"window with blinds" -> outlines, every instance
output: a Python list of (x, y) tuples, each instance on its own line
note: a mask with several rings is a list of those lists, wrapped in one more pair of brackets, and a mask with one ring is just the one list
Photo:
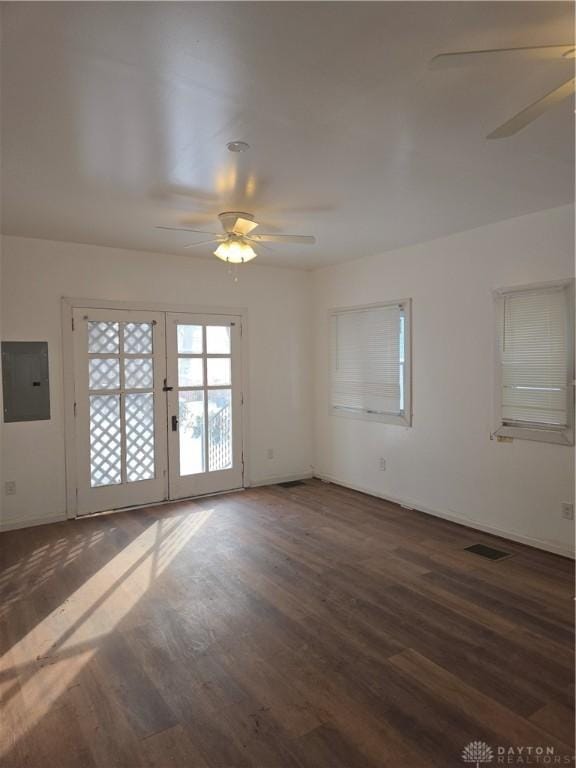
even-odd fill
[(380, 306), (334, 311), (332, 315), (332, 408), (337, 413), (396, 423), (409, 424), (409, 388), (408, 384), (409, 366), (408, 344), (410, 335), (408, 325), (409, 319), (408, 302), (396, 302)]
[(527, 434), (516, 431), (513, 436), (538, 438), (538, 432), (553, 432), (561, 435), (571, 431), (573, 417), (572, 400), (572, 386), (571, 297), (568, 285), (505, 291), (499, 294), (500, 409), (501, 427), (527, 430)]

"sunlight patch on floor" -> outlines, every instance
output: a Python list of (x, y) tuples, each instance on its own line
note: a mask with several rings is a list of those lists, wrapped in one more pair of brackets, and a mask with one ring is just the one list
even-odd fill
[[(98, 651), (100, 641), (113, 631), (135, 606), (193, 536), (202, 528), (212, 515), (213, 508), (192, 513), (188, 512), (156, 521), (89, 579), (60, 606), (53, 611), (6, 652), (0, 661), (0, 693), (6, 721), (21, 719), (26, 712), (26, 731), (30, 730), (50, 709), (83, 668)], [(17, 673), (19, 678), (18, 684), (14, 680)], [(5, 749), (13, 747), (12, 741)]]

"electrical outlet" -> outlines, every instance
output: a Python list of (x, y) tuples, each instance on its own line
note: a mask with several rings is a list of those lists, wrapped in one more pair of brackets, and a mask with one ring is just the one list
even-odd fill
[(274, 451), (272, 448), (268, 448), (267, 451), (267, 459), (271, 460), (274, 459)]
[(562, 518), (569, 520), (574, 520), (574, 505), (570, 503), (561, 503)]
[(5, 495), (15, 495), (16, 493), (16, 482), (14, 481), (6, 481), (5, 484)]
[(380, 458), (379, 463), (379, 467), (380, 471), (385, 471), (386, 469), (386, 462), (385, 458), (381, 457)]

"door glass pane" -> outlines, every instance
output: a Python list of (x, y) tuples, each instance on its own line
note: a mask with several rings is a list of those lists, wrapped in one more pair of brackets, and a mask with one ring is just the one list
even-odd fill
[(204, 412), (204, 392), (200, 390), (179, 393), (179, 440), (180, 474), (182, 476), (200, 473), (205, 471), (205, 454), (204, 447), (205, 435)]
[(124, 323), (124, 352), (128, 354), (152, 354), (152, 323)]
[(118, 353), (119, 349), (118, 323), (114, 322), (88, 321), (88, 353)]
[(152, 358), (127, 358), (124, 363), (125, 379), (125, 387), (128, 389), (149, 389), (153, 388), (153, 363)]
[(231, 363), (230, 358), (207, 358), (207, 382), (208, 386), (216, 386), (231, 385)]
[(203, 362), (202, 358), (179, 358), (178, 363), (178, 384), (181, 387), (196, 386), (203, 386)]
[(178, 325), (177, 327), (177, 340), (179, 353), (198, 354), (202, 354), (203, 348), (202, 325)]
[(231, 389), (226, 389), (208, 391), (208, 437), (209, 471), (223, 470), (232, 467), (232, 437), (231, 404)]
[(207, 352), (209, 354), (230, 354), (230, 326), (206, 326)]
[(120, 395), (91, 395), (90, 400), (90, 458), (91, 486), (95, 487), (121, 484), (121, 439), (120, 416)]
[(91, 358), (89, 361), (89, 389), (118, 389), (120, 385), (119, 362), (119, 358)]
[(132, 482), (154, 478), (155, 474), (154, 437), (154, 412), (153, 407), (154, 397), (152, 393), (141, 393), (137, 394), (127, 394), (125, 402), (126, 436), (126, 470), (128, 482)]

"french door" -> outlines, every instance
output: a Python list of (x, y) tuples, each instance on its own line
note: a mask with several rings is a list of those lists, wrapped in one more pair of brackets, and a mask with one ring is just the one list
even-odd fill
[(242, 486), (243, 474), (241, 429), (240, 318), (232, 316), (195, 315), (158, 312), (94, 309), (75, 309), (73, 313), (74, 345), (74, 418), (77, 515), (85, 514), (228, 490)]
[(234, 353), (239, 347), (240, 325), (239, 319), (226, 316), (175, 314), (167, 314), (168, 399), (169, 427), (169, 468), (171, 498), (181, 498), (236, 488), (242, 486), (242, 443), (238, 417), (241, 412), (240, 376), (239, 355)]

